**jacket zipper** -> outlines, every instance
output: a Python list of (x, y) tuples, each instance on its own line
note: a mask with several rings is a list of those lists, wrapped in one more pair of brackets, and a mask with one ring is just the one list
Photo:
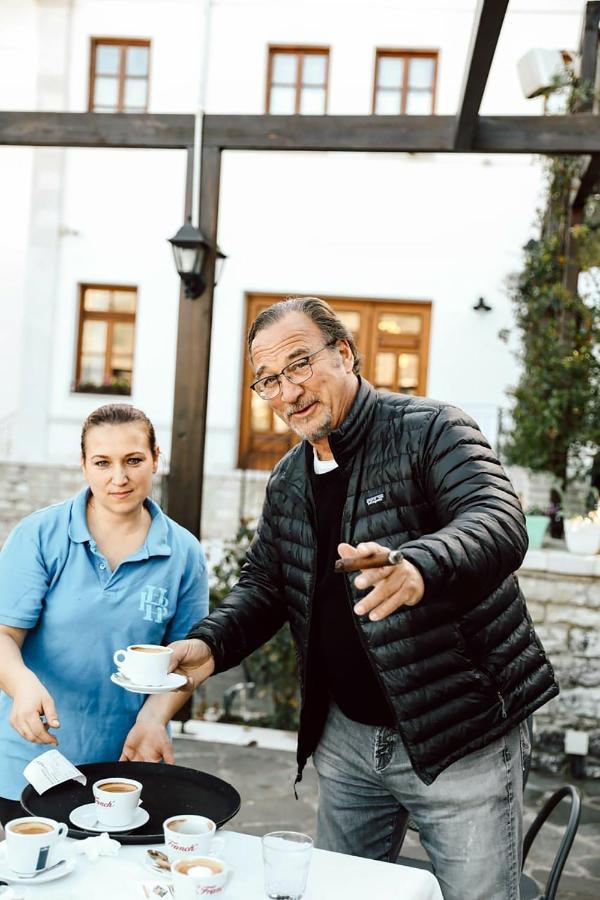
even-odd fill
[(484, 673), (491, 683), (498, 699), (501, 709), (501, 714), (503, 719), (507, 719), (508, 715), (506, 709), (505, 700), (498, 688), (495, 679), (490, 671), (485, 666), (479, 665), (475, 667)]
[[(302, 660), (301, 679), (301, 704), (299, 717), (298, 750), (301, 750), (300, 741), (303, 712), (304, 712), (308, 691), (309, 648), (311, 633), (314, 602), (315, 584), (314, 567), (311, 576), (311, 583), (310, 590), (308, 594), (306, 640), (305, 639), (303, 650), (304, 659)], [(316, 519), (316, 509), (309, 476), (307, 493), (312, 519), (311, 526), (316, 533), (314, 526)], [(296, 786), (302, 779), (302, 772), (300, 768), (300, 762), (297, 758), (297, 774), (294, 783), (294, 793), (297, 800)], [(306, 765), (306, 758), (301, 766)]]
[[(414, 771), (418, 773), (421, 771), (414, 758), (403, 735), (399, 721), (392, 703), (376, 666), (372, 659), (370, 650), (354, 610), (354, 606), (346, 575), (342, 575), (350, 608), (350, 612), (362, 646), (384, 698), (390, 710), (392, 717), (412, 765)], [(352, 533), (357, 517), (357, 508), (360, 494), (359, 490), (362, 478), (366, 448), (364, 444), (363, 447), (354, 484), (354, 505), (347, 520), (348, 528), (348, 543), (352, 543)], [(340, 532), (340, 541), (345, 543), (344, 529), (345, 517), (343, 512)], [(348, 482), (347, 497), (352, 479)], [(356, 471), (356, 462), (352, 470)]]

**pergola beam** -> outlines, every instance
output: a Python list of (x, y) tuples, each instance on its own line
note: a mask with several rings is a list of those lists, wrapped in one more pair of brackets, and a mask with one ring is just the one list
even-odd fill
[[(222, 150), (375, 152), (457, 152), (454, 143), (455, 116), (322, 116), (206, 115), (204, 123), (204, 145)], [(193, 144), (193, 117), (185, 115), (16, 112), (0, 112), (0, 145), (113, 148), (186, 149)], [(574, 115), (548, 116), (479, 116), (470, 151), (479, 153), (586, 154), (600, 153), (600, 126), (596, 115), (582, 113)]]
[(508, 4), (508, 0), (479, 0), (474, 23), (459, 108), (454, 127), (453, 146), (456, 151), (466, 151), (472, 148), (477, 128), (479, 111)]
[[(288, 116), (236, 116), (210, 115), (205, 118), (204, 134), (206, 143), (224, 150), (285, 150), (357, 152), (427, 152), (448, 153), (457, 152), (453, 142), (455, 118), (445, 116), (405, 116), (401, 117), (379, 116), (334, 116), (312, 117)], [(600, 128), (597, 117), (587, 114), (567, 116), (479, 116), (471, 151), (482, 153), (578, 154), (600, 152)]]
[(0, 111), (0, 145), (44, 147), (64, 147), (160, 149), (185, 149), (194, 144), (194, 116), (181, 114), (127, 114), (44, 112)]
[(579, 76), (581, 84), (591, 89), (590, 93), (580, 105), (577, 110), (582, 112), (591, 111), (593, 106), (593, 99), (592, 92), (595, 86), (596, 80), (598, 52), (598, 46), (600, 19), (600, 1), (587, 2), (584, 16), (580, 42), (581, 67)]
[(600, 181), (600, 154), (594, 154), (591, 157), (582, 175), (575, 195), (572, 202), (572, 210), (582, 209), (587, 199), (594, 191)]

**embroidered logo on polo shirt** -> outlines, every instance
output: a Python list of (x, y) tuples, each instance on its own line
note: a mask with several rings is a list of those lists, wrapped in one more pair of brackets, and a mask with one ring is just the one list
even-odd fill
[(143, 621), (152, 621), (161, 624), (165, 619), (168, 612), (168, 599), (166, 589), (148, 584), (142, 592), (139, 607), (139, 611), (144, 612)]
[(373, 496), (366, 499), (366, 504), (369, 505), (373, 505), (383, 500), (384, 496), (383, 492)]

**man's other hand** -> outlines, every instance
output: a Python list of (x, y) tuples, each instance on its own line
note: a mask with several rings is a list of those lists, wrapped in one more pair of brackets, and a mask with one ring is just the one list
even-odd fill
[[(354, 612), (358, 615), (369, 614), (369, 619), (377, 621), (385, 618), (403, 606), (414, 606), (421, 601), (425, 588), (423, 579), (418, 569), (407, 560), (403, 560), (399, 565), (389, 566), (362, 570), (354, 580), (355, 587), (362, 590), (372, 588), (369, 592), (354, 605)], [(390, 550), (375, 542), (359, 543), (356, 548), (346, 543), (339, 544), (338, 549), (340, 557), (347, 558), (354, 556), (368, 556), (375, 553)]]
[(197, 687), (213, 674), (215, 666), (212, 652), (206, 643), (198, 639), (187, 639), (172, 643), (168, 646), (173, 652), (170, 665), (170, 671), (185, 675), (188, 683), (181, 689), (186, 690)]

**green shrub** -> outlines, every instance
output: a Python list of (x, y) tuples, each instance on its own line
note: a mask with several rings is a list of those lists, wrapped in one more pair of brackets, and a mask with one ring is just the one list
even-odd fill
[[(289, 627), (286, 623), (273, 638), (249, 656), (246, 665), (249, 675), (263, 694), (270, 690), (274, 707), (272, 715), (265, 717), (263, 724), (272, 727), (290, 730), (298, 730), (300, 702), (295, 649)], [(246, 523), (242, 523), (234, 539), (226, 542), (224, 555), (212, 571), (210, 593), (210, 608), (217, 606), (228, 594), (237, 580), (255, 530)]]

